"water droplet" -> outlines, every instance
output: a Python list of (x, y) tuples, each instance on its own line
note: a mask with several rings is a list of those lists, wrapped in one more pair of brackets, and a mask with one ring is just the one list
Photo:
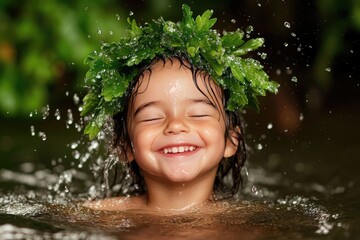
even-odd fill
[(74, 149), (78, 147), (78, 144), (79, 143), (75, 142), (70, 145), (71, 149)]
[(267, 54), (265, 53), (261, 53), (261, 59), (266, 59), (267, 58)]
[(289, 22), (285, 21), (284, 24), (284, 25), (286, 28), (290, 28), (291, 26)]
[(286, 42), (284, 42), (284, 46), (287, 47), (288, 47), (288, 43)]
[(236, 20), (234, 19), (229, 20), (232, 22), (230, 23), (236, 23)]
[(250, 25), (246, 28), (246, 33), (249, 34), (253, 31), (254, 31), (254, 27)]
[(273, 128), (273, 124), (271, 123), (270, 122), (267, 126), (267, 129), (272, 129)]
[(82, 125), (80, 124), (75, 124), (75, 129), (79, 132), (83, 131), (82, 130)]
[(31, 125), (30, 128), (31, 136), (35, 136), (35, 129), (33, 125)]
[(299, 120), (302, 121), (303, 121), (304, 117), (303, 113), (301, 113), (299, 117)]
[(66, 91), (65, 94), (67, 96), (69, 96), (69, 91)]
[(84, 7), (86, 8), (83, 10), (87, 11), (88, 9), (88, 7)]
[(81, 155), (79, 151), (75, 150), (73, 153), (73, 157), (76, 159), (79, 159)]
[(79, 98), (77, 94), (74, 94), (73, 99), (74, 103), (77, 105), (78, 104), (80, 99)]
[(30, 118), (33, 117), (33, 113), (31, 111), (29, 115)]
[(276, 75), (281, 75), (281, 69), (277, 69), (276, 71)]
[(331, 68), (329, 67), (328, 67), (324, 69), (328, 72), (331, 72)]
[(291, 69), (288, 67), (286, 67), (286, 73), (289, 75), (293, 74), (292, 73), (292, 69)]
[(258, 143), (260, 144), (257, 144), (257, 148), (258, 150), (262, 150), (263, 147), (262, 144)]
[(293, 31), (291, 34), (292, 37), (296, 37), (296, 35)]
[(298, 80), (296, 76), (293, 76), (291, 79), (292, 82), (297, 82)]
[(113, 35), (113, 33), (110, 29), (109, 34), (112, 35)]
[(261, 3), (256, 4), (259, 6), (257, 7), (261, 7), (262, 6)]
[(133, 16), (134, 14), (131, 10), (129, 13), (129, 16)]
[(102, 32), (100, 28), (98, 28), (97, 32), (100, 36), (102, 33)]
[(56, 109), (54, 115), (56, 118), (56, 120), (60, 120), (61, 118), (59, 109)]
[(46, 134), (45, 133), (40, 131), (38, 134), (38, 135), (44, 142), (46, 139)]
[(73, 115), (71, 109), (68, 109), (67, 112), (67, 116), (66, 127), (69, 128), (69, 124), (70, 126), (73, 122)]
[(116, 15), (117, 20), (120, 20), (120, 16), (121, 15), (117, 14)]
[(255, 186), (252, 186), (251, 188), (251, 192), (255, 195), (262, 195), (260, 190)]

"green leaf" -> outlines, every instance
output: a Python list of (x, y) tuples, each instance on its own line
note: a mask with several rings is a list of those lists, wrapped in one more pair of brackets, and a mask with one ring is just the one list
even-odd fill
[(203, 55), (206, 60), (210, 65), (218, 76), (221, 76), (223, 73), (224, 68), (223, 65), (218, 63), (215, 59), (211, 58), (211, 56), (205, 53), (203, 53)]
[(198, 49), (194, 47), (189, 47), (187, 48), (187, 52), (191, 57), (195, 57), (194, 56), (196, 53)]
[(94, 116), (94, 117), (86, 126), (84, 130), (84, 133), (88, 135), (90, 140), (91, 140), (96, 137), (102, 128), (106, 120), (106, 112), (104, 108), (102, 108), (98, 114)]
[(135, 19), (131, 20), (130, 19), (129, 17), (127, 20), (129, 24), (129, 30), (128, 30), (130, 34), (130, 36), (135, 37), (141, 35), (142, 31), (140, 27), (138, 26), (136, 21)]
[(103, 86), (101, 94), (104, 98), (105, 101), (110, 101), (115, 98), (122, 96), (125, 92), (128, 86), (128, 82), (125, 77), (119, 74), (117, 70), (111, 69), (112, 70), (105, 71), (102, 75), (103, 82)]
[(231, 71), (234, 77), (241, 82), (244, 83), (245, 80), (244, 79), (243, 72), (240, 66), (238, 65), (233, 64), (232, 66), (231, 64)]
[(193, 14), (189, 6), (185, 4), (183, 4), (182, 7), (183, 11), (182, 26), (184, 26), (189, 29), (189, 28), (193, 28), (195, 24), (194, 19), (192, 17)]
[(94, 110), (97, 106), (99, 101), (98, 97), (94, 92), (90, 91), (83, 99), (83, 104), (82, 108), (81, 115), (82, 116), (86, 115)]
[(237, 56), (241, 56), (246, 54), (251, 51), (253, 51), (260, 47), (264, 44), (264, 39), (262, 38), (257, 38), (255, 39), (251, 39), (246, 42), (242, 45), (235, 51), (232, 53)]
[(99, 132), (100, 132), (101, 128), (102, 127), (97, 125), (93, 122), (89, 122), (86, 126), (84, 130), (84, 134), (87, 134), (88, 135), (90, 140), (91, 140), (96, 137)]
[(244, 33), (241, 31), (235, 31), (237, 32), (226, 33), (226, 34), (222, 36), (222, 43), (223, 47), (228, 48), (235, 48), (243, 44), (244, 42), (243, 37)]
[(207, 31), (215, 24), (217, 20), (216, 18), (212, 19), (209, 18), (212, 16), (213, 12), (212, 10), (206, 10), (201, 17), (200, 15), (196, 17), (196, 27), (198, 31)]
[(230, 79), (226, 79), (227, 85), (227, 89), (229, 89), (230, 95), (227, 105), (227, 109), (231, 111), (233, 111), (237, 110), (246, 105), (247, 105), (248, 101), (247, 96), (245, 92), (245, 88), (240, 82), (233, 78), (228, 78)]

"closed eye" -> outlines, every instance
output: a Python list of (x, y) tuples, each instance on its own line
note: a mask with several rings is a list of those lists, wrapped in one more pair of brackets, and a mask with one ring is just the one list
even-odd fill
[(139, 122), (150, 122), (160, 120), (164, 118), (157, 117), (159, 118), (154, 118), (144, 119)]
[(196, 115), (192, 115), (189, 117), (197, 118), (208, 117), (211, 115), (205, 114), (198, 114)]

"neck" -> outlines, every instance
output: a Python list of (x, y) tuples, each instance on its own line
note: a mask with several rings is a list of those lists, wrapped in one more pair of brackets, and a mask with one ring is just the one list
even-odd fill
[(148, 208), (160, 210), (165, 211), (179, 211), (186, 210), (195, 206), (199, 206), (207, 202), (212, 199), (213, 185), (214, 181), (203, 180), (205, 181), (200, 180), (195, 182), (165, 182), (162, 178), (160, 182), (155, 178), (149, 177), (145, 177), (147, 188), (147, 200), (146, 204)]

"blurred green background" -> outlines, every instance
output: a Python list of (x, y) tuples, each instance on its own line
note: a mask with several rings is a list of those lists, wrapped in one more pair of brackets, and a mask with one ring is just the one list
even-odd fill
[[(245, 117), (249, 126), (248, 134), (250, 145), (255, 145), (264, 141), (264, 132), (269, 130), (269, 123), (273, 126), (269, 135), (277, 137), (277, 145), (306, 133), (309, 140), (321, 136), (332, 139), (335, 146), (337, 137), (329, 134), (341, 126), (336, 134), (356, 126), (349, 123), (358, 121), (360, 101), (360, 72), (358, 67), (360, 30), (360, 0), (339, 1), (335, 0), (294, 1), (240, 0), (205, 1), (151, 0), (129, 0), (125, 1), (105, 0), (79, 0), (69, 1), (49, 0), (45, 1), (33, 0), (19, 2), (8, 0), (1, 0), (0, 8), (0, 168), (16, 168), (21, 162), (32, 161), (51, 166), (54, 158), (63, 158), (70, 141), (81, 137), (81, 129), (74, 124), (79, 121), (78, 107), (84, 94), (83, 79), (86, 72), (86, 67), (83, 62), (88, 53), (99, 48), (103, 41), (117, 41), (125, 32), (126, 19), (129, 15), (142, 23), (161, 16), (175, 21), (180, 19), (182, 2), (189, 4), (195, 15), (200, 14), (207, 9), (213, 9), (218, 22), (215, 26), (218, 30), (232, 30), (240, 28), (249, 33), (251, 37), (260, 36), (265, 38), (265, 47), (260, 49), (260, 53), (266, 53), (268, 57), (262, 61), (271, 78), (281, 84), (280, 92), (276, 96), (272, 95), (260, 99), (260, 114), (249, 111)], [(343, 140), (359, 147), (359, 138), (350, 134)], [(324, 123), (313, 132), (314, 123)], [(338, 122), (347, 118), (340, 116), (348, 116), (347, 122)], [(331, 121), (323, 119), (331, 116)]]
[[(145, 21), (161, 16), (179, 20), (181, 1), (171, 0), (123, 1), (107, 0), (103, 1), (97, 0), (58, 1), (54, 0), (40, 1), (35, 0), (25, 1), (20, 4), (14, 1), (2, 0), (0, 6), (0, 115), (12, 118), (27, 116), (33, 111), (53, 102), (63, 102), (64, 93), (68, 91), (82, 93), (82, 79), (86, 71), (83, 61), (89, 52), (97, 49), (102, 41), (116, 41), (123, 34), (127, 16), (132, 12), (135, 18)], [(360, 1), (315, 0), (311, 1), (276, 1), (226, 0), (222, 1), (184, 1), (192, 7), (196, 15), (209, 8), (214, 9), (214, 16), (219, 19), (217, 29), (234, 29), (239, 27), (245, 30), (250, 24), (255, 29), (254, 34), (259, 34), (266, 38), (266, 48), (262, 50), (268, 53), (268, 69), (273, 78), (281, 78), (279, 82), (288, 82), (294, 75), (297, 79), (296, 96), (292, 95), (301, 101), (310, 93), (309, 108), (318, 109), (326, 103), (328, 95), (334, 91), (338, 94), (337, 85), (346, 85), (349, 89), (358, 88), (357, 74), (354, 64), (359, 55), (356, 48), (360, 30)], [(339, 71), (347, 72), (346, 78), (340, 80), (334, 79)], [(348, 98), (347, 89), (341, 97)]]

